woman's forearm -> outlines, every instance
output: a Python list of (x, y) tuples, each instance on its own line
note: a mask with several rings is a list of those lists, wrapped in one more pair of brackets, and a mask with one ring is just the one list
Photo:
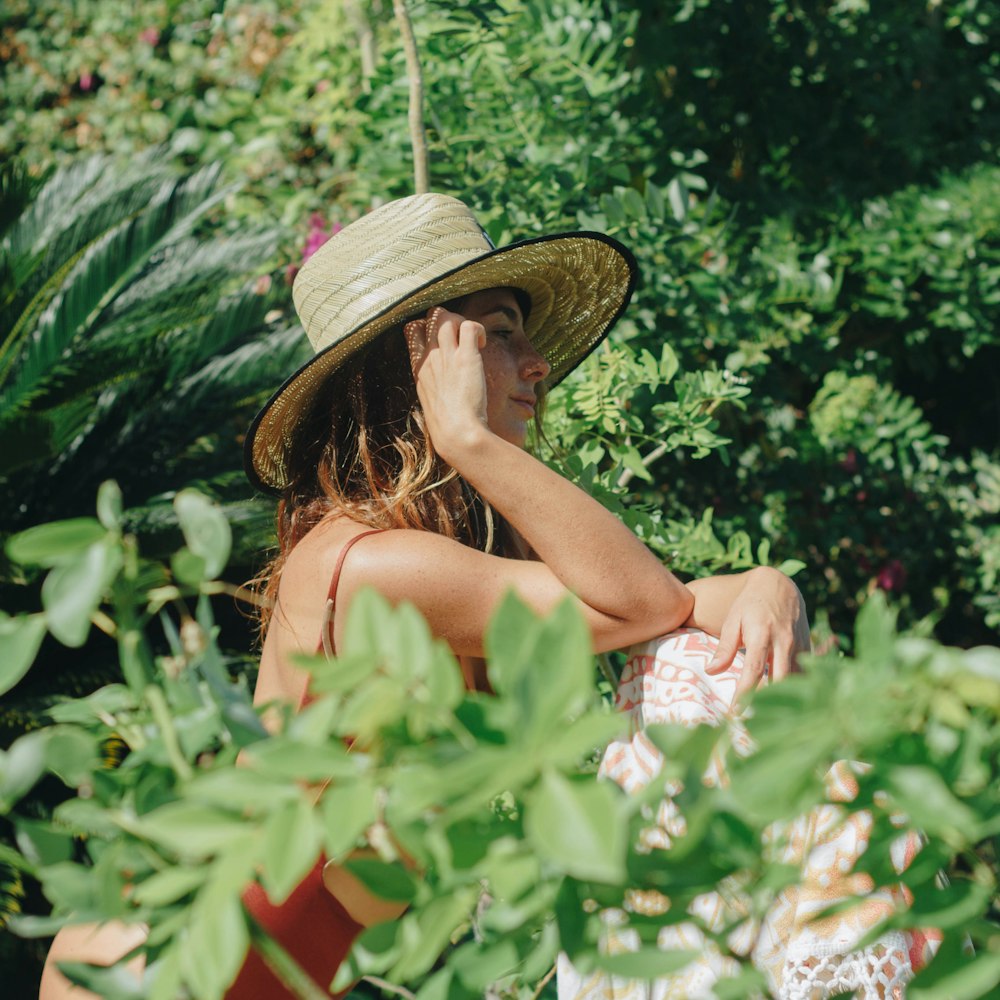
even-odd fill
[(459, 472), (485, 497), (524, 538), (557, 578), (584, 603), (617, 619), (648, 622), (650, 636), (676, 628), (691, 614), (692, 596), (684, 585), (613, 515), (590, 496), (526, 452), (483, 429), (474, 429), (467, 445), (451, 458)]
[(698, 579), (688, 582), (687, 588), (693, 596), (693, 608), (684, 624), (688, 627), (698, 628), (715, 636), (721, 635), (722, 627), (731, 608), (749, 581), (752, 571), (740, 573), (715, 576)]

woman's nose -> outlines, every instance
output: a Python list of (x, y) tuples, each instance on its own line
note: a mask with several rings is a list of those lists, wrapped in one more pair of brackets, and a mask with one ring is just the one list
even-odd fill
[(526, 348), (522, 360), (521, 370), (524, 376), (537, 382), (545, 379), (551, 370), (551, 366), (545, 358), (529, 344)]

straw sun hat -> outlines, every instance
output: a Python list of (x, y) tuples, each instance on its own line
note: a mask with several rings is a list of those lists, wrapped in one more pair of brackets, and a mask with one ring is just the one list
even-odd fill
[(568, 374), (607, 334), (629, 301), (637, 277), (634, 257), (624, 246), (606, 235), (588, 232), (565, 233), (526, 240), (496, 249), (464, 203), (433, 192), (386, 203), (343, 229), (315, 252), (299, 271), (293, 287), (294, 304), (316, 355), (280, 387), (252, 422), (245, 443), (245, 469), (254, 486), (278, 493), (287, 485), (287, 456), (296, 448), (298, 434), (323, 383), (351, 357), (384, 332), (440, 303), (477, 291), (503, 286), (522, 289), (532, 301), (524, 332), (552, 367), (546, 383), (550, 388)]

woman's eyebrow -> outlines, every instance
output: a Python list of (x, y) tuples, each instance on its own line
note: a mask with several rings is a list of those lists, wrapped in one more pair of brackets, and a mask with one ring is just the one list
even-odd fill
[(511, 323), (517, 323), (521, 317), (517, 311), (510, 307), (502, 305), (488, 307), (483, 313), (483, 318), (495, 314), (499, 313), (506, 317)]

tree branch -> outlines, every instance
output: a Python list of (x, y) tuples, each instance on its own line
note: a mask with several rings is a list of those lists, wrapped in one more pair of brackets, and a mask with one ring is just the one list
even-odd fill
[(429, 191), (429, 178), (428, 159), (423, 114), (423, 86), (422, 73), (416, 41), (405, 0), (393, 0), (394, 13), (399, 26), (406, 60), (409, 83), (409, 126), (414, 165), (414, 183), (415, 193), (425, 193)]
[(356, 0), (345, 0), (344, 5), (345, 13), (357, 36), (361, 64), (362, 78), (362, 88), (365, 93), (371, 93), (371, 78), (375, 75), (377, 56), (375, 34), (364, 12)]
[[(662, 442), (641, 459), (641, 465), (647, 468), (667, 451), (669, 447), (668, 442)], [(630, 469), (624, 469), (619, 477), (616, 485), (620, 488), (624, 488), (634, 477), (635, 473)]]

